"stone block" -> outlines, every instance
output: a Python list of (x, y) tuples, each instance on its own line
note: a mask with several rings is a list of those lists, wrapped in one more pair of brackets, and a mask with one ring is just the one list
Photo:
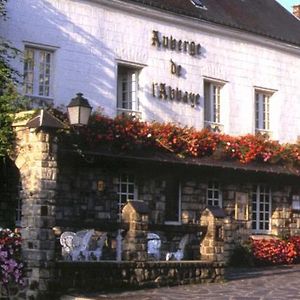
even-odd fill
[(156, 202), (155, 209), (161, 211), (165, 211), (165, 203), (163, 202)]
[(231, 190), (227, 191), (227, 199), (230, 200), (234, 200), (235, 198), (235, 191)]
[(191, 187), (184, 187), (182, 191), (182, 194), (185, 195), (192, 195), (194, 191), (195, 190)]

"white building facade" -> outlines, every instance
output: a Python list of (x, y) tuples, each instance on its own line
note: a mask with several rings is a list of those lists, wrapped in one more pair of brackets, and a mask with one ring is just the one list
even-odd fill
[[(134, 115), (146, 121), (171, 122), (199, 130), (207, 128), (233, 136), (263, 133), (282, 143), (296, 143), (300, 135), (300, 21), (286, 11), (274, 0), (246, 0), (242, 1), (222, 0), (10, 0), (7, 4), (7, 19), (0, 23), (0, 36), (22, 52), (11, 64), (23, 75), (23, 82), (19, 86), (20, 93), (32, 99), (33, 106), (67, 106), (77, 93), (82, 93), (92, 106), (112, 118), (120, 114)], [(184, 259), (198, 261), (206, 255), (201, 248), (203, 228), (201, 219), (207, 207), (213, 210), (216, 218), (224, 219), (213, 235), (227, 247), (208, 247), (222, 254), (226, 262), (235, 248), (253, 235), (294, 236), (300, 234), (299, 148), (295, 147), (291, 157), (296, 161), (290, 162), (289, 157), (270, 162), (264, 156), (251, 163), (241, 163), (217, 151), (209, 157), (195, 157), (180, 155), (160, 147), (122, 148), (124, 141), (110, 145), (107, 139), (98, 144), (92, 137), (86, 145), (77, 143), (79, 135), (71, 130), (56, 130), (66, 128), (47, 111), (42, 110), (24, 125), (16, 125), (20, 151), (16, 155), (16, 160), (11, 162), (16, 174), (14, 184), (19, 181), (22, 188), (17, 211), (21, 218), (24, 256), (31, 272), (27, 275), (30, 285), (45, 293), (49, 283), (60, 276), (57, 267), (58, 237), (55, 232), (89, 230), (101, 232), (109, 237), (103, 260), (118, 260), (131, 257), (132, 261), (151, 258), (147, 251), (148, 231), (161, 238), (159, 259), (163, 260), (189, 238)], [(124, 256), (126, 233), (122, 221), (122, 210), (130, 201), (138, 203), (137, 208), (147, 215), (143, 220), (148, 224), (141, 239), (133, 240), (132, 256)], [(64, 280), (57, 280), (63, 289)], [(140, 250), (135, 251), (136, 244), (141, 245)], [(224, 139), (225, 148), (230, 143)], [(38, 292), (30, 289), (32, 295)], [(86, 127), (91, 131), (96, 127)]]
[[(229, 135), (242, 135), (259, 131), (268, 132), (273, 139), (283, 142), (295, 142), (300, 134), (300, 91), (298, 87), (300, 76), (300, 47), (287, 42), (209, 22), (127, 1), (105, 0), (94, 1), (46, 0), (10, 0), (7, 7), (9, 19), (1, 24), (1, 33), (17, 48), (23, 52), (22, 62), (16, 61), (15, 66), (24, 76), (23, 93), (43, 103), (56, 105), (67, 105), (77, 92), (83, 93), (95, 109), (102, 108), (105, 114), (113, 117), (122, 112), (134, 113), (147, 121), (173, 122), (201, 129), (206, 126), (216, 127)], [(206, 9), (195, 7), (195, 11)]]

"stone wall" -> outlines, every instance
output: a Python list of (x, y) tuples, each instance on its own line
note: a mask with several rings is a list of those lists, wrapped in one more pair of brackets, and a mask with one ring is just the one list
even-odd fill
[[(168, 230), (164, 231), (163, 227), (153, 227), (152, 224), (159, 224), (164, 225), (167, 206), (166, 201), (166, 188), (168, 171), (181, 179), (181, 217), (182, 224), (197, 226), (202, 213), (207, 206), (206, 201), (206, 191), (209, 179), (213, 178), (219, 182), (222, 193), (222, 205), (226, 213), (226, 219), (224, 232), (226, 261), (237, 244), (247, 241), (252, 233), (252, 191), (253, 185), (263, 182), (270, 185), (272, 190), (272, 234), (283, 237), (287, 234), (300, 234), (300, 215), (291, 211), (291, 186), (295, 182), (288, 183), (285, 178), (281, 184), (279, 179), (274, 181), (272, 177), (243, 174), (225, 171), (221, 172), (217, 175), (212, 171), (190, 172), (185, 169), (179, 168), (160, 167), (159, 175), (154, 171), (155, 167), (146, 165), (142, 167), (134, 164), (108, 161), (88, 166), (87, 164), (69, 166), (67, 161), (60, 161), (60, 167), (61, 171), (58, 180), (56, 215), (56, 221), (65, 220), (65, 223), (79, 217), (82, 225), (84, 220), (89, 223), (104, 220), (117, 220), (118, 199), (117, 192), (117, 176), (125, 169), (133, 174), (137, 174), (136, 183), (138, 194), (137, 199), (142, 200), (149, 208), (149, 222), (150, 230), (158, 234), (162, 240), (162, 259), (166, 252), (176, 250), (180, 241), (185, 234), (182, 230), (175, 233)], [(237, 192), (246, 194), (248, 198), (248, 220), (236, 220), (235, 215), (236, 196)], [(202, 257), (195, 254), (200, 252), (199, 246), (193, 245), (193, 254), (186, 257), (197, 259)], [(97, 187), (98, 180), (103, 180), (105, 185), (104, 191), (98, 192)], [(200, 233), (195, 232), (195, 239), (201, 241)], [(70, 225), (67, 229), (77, 230)], [(113, 238), (117, 235), (114, 231)]]
[(26, 263), (27, 293), (27, 299), (44, 299), (45, 295), (49, 292), (49, 280), (53, 278), (55, 251), (55, 237), (52, 229), (55, 225), (55, 198), (57, 173), (56, 150), (56, 142), (53, 137), (53, 133), (41, 130), (25, 128), (17, 128), (17, 138), (19, 142), (16, 151), (16, 164), (19, 169), (22, 187), (21, 197), (22, 201), (22, 222), (21, 220), (22, 250), (23, 258)]
[[(62, 221), (65, 225), (61, 226), (60, 231), (70, 230), (75, 231), (85, 228), (91, 228), (104, 231), (110, 231), (110, 243), (114, 250), (105, 259), (116, 259), (116, 251), (117, 227), (113, 227), (109, 222), (118, 223), (118, 177), (121, 172), (136, 174), (135, 180), (138, 200), (142, 200), (148, 210), (140, 215), (124, 210), (124, 219), (130, 226), (123, 233), (123, 258), (130, 260), (146, 261), (146, 234), (151, 231), (158, 234), (162, 240), (161, 258), (164, 260), (167, 253), (177, 250), (182, 239), (187, 235), (191, 235), (189, 252), (193, 255), (185, 255), (182, 259), (198, 260), (223, 261), (223, 254), (226, 262), (235, 245), (247, 240), (252, 233), (251, 226), (251, 194), (253, 184), (264, 182), (270, 185), (272, 190), (272, 234), (283, 236), (292, 233), (299, 233), (300, 215), (291, 210), (291, 191), (296, 186), (294, 181), (289, 182), (289, 178), (280, 183), (281, 177), (273, 181), (274, 177), (224, 170), (217, 173), (214, 168), (201, 168), (193, 169), (189, 166), (183, 167), (166, 164), (158, 165), (114, 159), (89, 157), (76, 157), (75, 162), (71, 156), (66, 159), (57, 153), (55, 133), (50, 130), (41, 130), (22, 128), (16, 132), (19, 140), (15, 163), (19, 170), (22, 187), (22, 220), (23, 254), (28, 267), (27, 277), (28, 281), (27, 298), (38, 299), (39, 295), (45, 295), (49, 289), (49, 282), (53, 279), (55, 268), (55, 250), (59, 253), (60, 247), (52, 229)], [(225, 212), (223, 221), (210, 222), (209, 219), (204, 225), (215, 225), (213, 230), (205, 238), (215, 239), (218, 228), (222, 230), (220, 244), (204, 239), (202, 248), (201, 241), (205, 236), (201, 236), (200, 219), (206, 207), (206, 192), (208, 183), (212, 178), (220, 183), (222, 194), (222, 205)], [(170, 174), (179, 179), (181, 188), (181, 224), (165, 224), (168, 206), (166, 198), (168, 177)], [(235, 211), (237, 193), (243, 193), (248, 197), (249, 213), (248, 219), (243, 221), (236, 220)], [(156, 278), (163, 278), (169, 274), (178, 274), (177, 270), (165, 271), (165, 265), (156, 264), (154, 270)], [(151, 275), (142, 272), (142, 279)], [(100, 181), (104, 189), (98, 187)], [(214, 271), (206, 271), (212, 276)], [(205, 250), (213, 248), (213, 252)], [(102, 229), (101, 224), (107, 226)]]
[[(109, 168), (104, 168), (92, 166), (87, 164), (83, 165), (66, 166), (64, 162), (60, 162), (60, 173), (58, 177), (57, 195), (56, 218), (57, 221), (63, 220), (66, 222), (76, 219), (89, 221), (102, 220), (118, 220), (118, 210), (117, 185), (113, 174)], [(98, 191), (97, 186), (97, 181), (104, 180), (105, 186), (104, 191)]]
[(149, 220), (148, 218), (149, 210), (145, 203), (141, 201), (129, 201), (125, 206), (122, 211), (122, 218), (123, 222), (127, 223), (129, 228), (124, 238), (122, 245), (122, 255), (124, 260), (131, 261), (147, 261), (147, 237)]
[(78, 263), (74, 262), (58, 262), (56, 265), (56, 280), (54, 283), (55, 290), (66, 292), (68, 289), (90, 291), (108, 290), (110, 291), (122, 288), (134, 288), (168, 286), (185, 284), (208, 283), (222, 281), (224, 278), (224, 263), (200, 262), (189, 262), (185, 261), (179, 262), (172, 261), (170, 262), (95, 262), (82, 262)]

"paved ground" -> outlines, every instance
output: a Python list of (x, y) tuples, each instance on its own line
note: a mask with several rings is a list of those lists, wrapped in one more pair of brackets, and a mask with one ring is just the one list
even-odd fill
[(114, 299), (119, 300), (191, 300), (199, 299), (212, 300), (237, 300), (241, 299), (252, 300), (280, 300), (287, 299), (300, 300), (300, 265), (286, 266), (264, 268), (260, 268), (247, 270), (239, 269), (230, 270), (226, 276), (226, 281), (223, 283), (213, 284), (189, 285), (173, 287), (168, 287), (118, 293), (110, 294), (84, 295), (70, 295), (62, 297), (61, 300), (110, 300)]

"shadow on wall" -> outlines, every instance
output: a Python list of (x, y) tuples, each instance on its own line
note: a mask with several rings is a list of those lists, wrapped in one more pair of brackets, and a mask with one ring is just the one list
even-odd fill
[[(92, 5), (86, 4), (81, 1), (72, 1), (68, 4), (67, 1), (56, 1), (57, 7), (47, 1), (26, 0), (21, 3), (14, 3), (13, 5), (19, 5), (19, 11), (22, 11), (20, 31), (18, 34), (28, 42), (57, 47), (54, 59), (54, 70), (53, 95), (55, 104), (68, 104), (69, 100), (74, 97), (77, 92), (82, 92), (89, 100), (91, 105), (95, 108), (100, 106), (107, 107), (106, 113), (114, 116), (116, 104), (112, 99), (115, 99), (115, 88), (116, 84), (115, 75), (116, 66), (114, 61), (115, 55), (112, 50), (105, 45), (102, 40), (104, 33), (101, 24), (101, 17), (96, 15), (97, 10), (93, 9), (97, 4), (92, 3)], [(64, 9), (71, 12), (69, 16), (63, 13)]]
[[(153, 95), (153, 86), (148, 84), (147, 83), (144, 87), (145, 98), (152, 103), (148, 103), (147, 106), (140, 102), (140, 108), (145, 114), (145, 118), (148, 120), (154, 120), (160, 122), (168, 122), (175, 123), (182, 126), (195, 127), (201, 127), (201, 112), (203, 112), (203, 102), (204, 100), (201, 96), (199, 99), (199, 104), (192, 106), (190, 102), (186, 103), (182, 100), (179, 101), (175, 99), (171, 100), (170, 98), (166, 99), (161, 98), (159, 94), (159, 90), (157, 87), (156, 93), (154, 98)], [(184, 125), (179, 123), (178, 122), (179, 117)], [(182, 96), (187, 90), (182, 89)], [(166, 85), (168, 91), (169, 86), (170, 85)], [(168, 115), (165, 115), (167, 111)], [(197, 94), (195, 92), (194, 96)]]

